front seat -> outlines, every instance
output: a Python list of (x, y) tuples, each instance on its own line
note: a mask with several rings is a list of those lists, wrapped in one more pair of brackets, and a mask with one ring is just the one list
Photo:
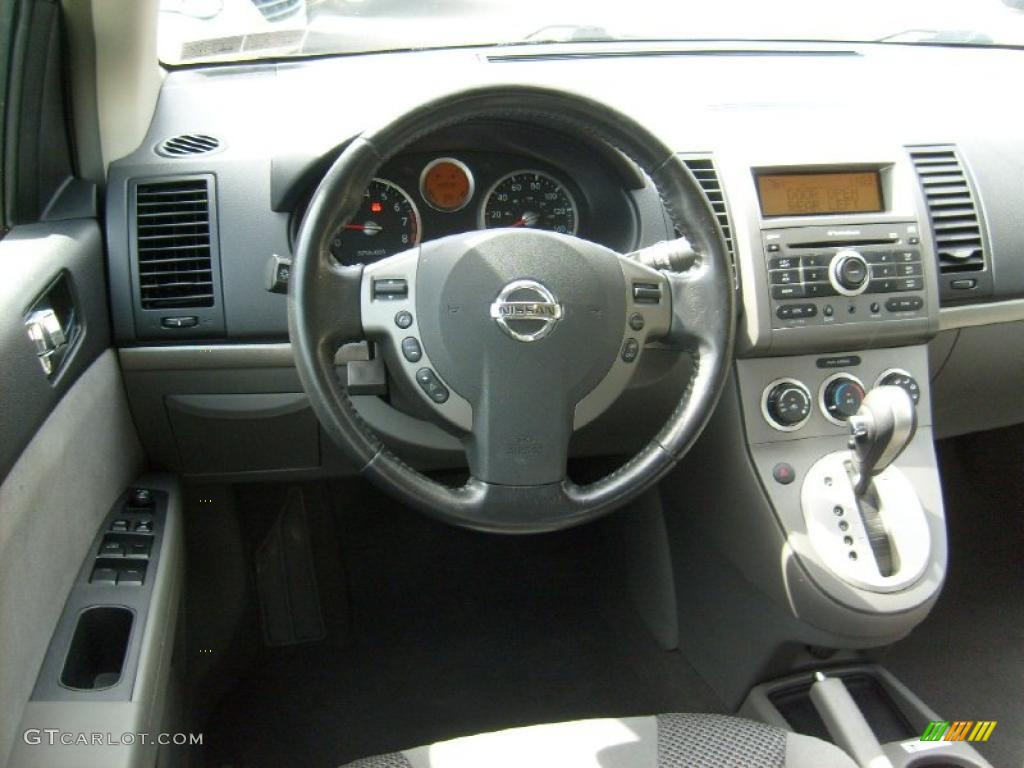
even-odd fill
[(440, 742), (432, 745), (358, 760), (343, 768), (691, 768), (857, 768), (849, 755), (830, 743), (750, 720), (714, 714), (668, 714), (646, 717), (593, 719), (516, 728)]

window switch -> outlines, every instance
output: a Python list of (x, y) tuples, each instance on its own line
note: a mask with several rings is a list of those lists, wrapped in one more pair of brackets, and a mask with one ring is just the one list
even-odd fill
[(99, 567), (94, 567), (89, 580), (91, 584), (115, 584), (117, 577), (117, 570), (109, 567)]
[(142, 540), (129, 542), (126, 547), (126, 555), (129, 557), (149, 557), (151, 541), (149, 538)]
[(145, 576), (145, 567), (131, 567), (122, 569), (117, 573), (117, 585), (126, 585), (139, 586), (143, 584)]
[(153, 533), (153, 521), (148, 519), (143, 519), (135, 522), (132, 528), (133, 531), (139, 533)]
[(101, 545), (99, 556), (116, 557), (122, 557), (125, 553), (124, 546), (118, 541), (104, 541)]
[(124, 519), (117, 519), (113, 521), (109, 529), (114, 532), (127, 532), (129, 529), (129, 521)]

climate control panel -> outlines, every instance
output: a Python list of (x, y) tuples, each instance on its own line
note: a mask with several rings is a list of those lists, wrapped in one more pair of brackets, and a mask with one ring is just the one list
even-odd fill
[[(868, 389), (858, 375), (844, 370), (825, 375), (822, 379), (805, 381), (795, 377), (777, 378), (765, 386), (761, 396), (761, 415), (769, 427), (780, 432), (796, 432), (804, 428), (816, 412), (829, 424), (845, 428), (849, 419), (859, 411)], [(901, 368), (888, 368), (879, 373), (872, 386), (899, 386), (910, 394), (916, 406), (921, 399), (921, 386), (913, 376)], [(821, 361), (844, 360), (860, 362), (855, 355), (845, 358), (820, 358)]]

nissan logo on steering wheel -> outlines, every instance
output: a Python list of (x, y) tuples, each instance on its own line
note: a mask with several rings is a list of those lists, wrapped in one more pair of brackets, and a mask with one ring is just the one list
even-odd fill
[(561, 319), (563, 311), (562, 306), (551, 291), (538, 281), (522, 279), (506, 284), (490, 307), (490, 315), (504, 332), (517, 341), (526, 342), (535, 342), (549, 335)]

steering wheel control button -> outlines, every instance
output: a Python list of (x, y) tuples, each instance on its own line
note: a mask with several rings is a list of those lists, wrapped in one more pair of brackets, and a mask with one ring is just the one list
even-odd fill
[(396, 300), (408, 298), (408, 282), (404, 279), (390, 278), (373, 280), (373, 298), (376, 300)]
[(633, 298), (636, 303), (647, 304), (659, 304), (661, 300), (661, 289), (659, 285), (652, 283), (633, 283)]
[(790, 485), (795, 479), (796, 474), (792, 465), (786, 462), (780, 462), (773, 467), (772, 474), (775, 481), (783, 485)]
[(639, 354), (640, 347), (637, 339), (630, 337), (624, 343), (621, 352), (621, 359), (627, 363), (631, 363), (635, 361)]
[(822, 391), (822, 407), (827, 418), (834, 424), (843, 425), (849, 418), (857, 413), (865, 396), (865, 391), (861, 382), (849, 374), (841, 373), (826, 379)]
[(765, 391), (762, 398), (763, 415), (771, 426), (781, 431), (794, 431), (802, 427), (811, 415), (812, 407), (812, 399), (809, 390), (800, 382), (789, 378), (772, 383)]
[(450, 395), (449, 391), (440, 381), (432, 370), (428, 368), (422, 368), (417, 371), (415, 378), (417, 382), (426, 395), (435, 403), (442, 404), (448, 400)]
[(401, 329), (408, 329), (413, 324), (413, 317), (411, 313), (405, 310), (402, 310), (395, 314), (394, 319), (395, 324)]
[(645, 321), (643, 315), (639, 313), (632, 313), (629, 318), (629, 325), (632, 330), (639, 331), (643, 329), (645, 325)]
[(841, 295), (854, 296), (864, 292), (868, 287), (870, 272), (866, 259), (857, 251), (850, 249), (844, 249), (837, 252), (830, 263), (829, 276), (831, 284)]
[(546, 286), (534, 280), (521, 279), (513, 281), (504, 286), (490, 307), (489, 315), (507, 335), (518, 341), (526, 343), (539, 341), (551, 333), (562, 318), (563, 308), (554, 295)]
[(919, 403), (921, 394), (920, 386), (914, 377), (904, 370), (898, 369), (892, 369), (883, 373), (876, 382), (875, 386), (896, 386), (905, 390), (911, 397), (915, 405)]
[(422, 357), (422, 350), (419, 341), (414, 337), (409, 336), (403, 339), (401, 343), (402, 354), (407, 361), (411, 363), (417, 363)]

